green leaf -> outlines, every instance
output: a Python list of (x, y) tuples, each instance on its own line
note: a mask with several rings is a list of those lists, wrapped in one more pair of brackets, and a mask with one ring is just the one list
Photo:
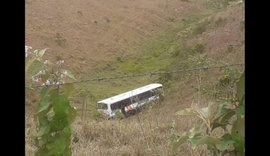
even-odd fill
[(227, 123), (232, 117), (233, 116), (235, 115), (235, 111), (231, 111), (233, 110), (227, 112), (224, 114), (225, 115), (221, 117), (220, 120), (221, 123)]
[(188, 134), (189, 138), (193, 138), (196, 137), (201, 136), (201, 132), (200, 128), (196, 127), (192, 127), (194, 128), (190, 129)]
[(226, 112), (225, 112), (220, 116), (219, 116), (212, 121), (211, 124), (211, 128), (212, 126), (211, 130), (212, 132), (215, 128), (219, 127), (223, 128), (225, 130), (227, 125), (228, 125), (230, 119), (235, 115), (235, 111), (228, 109), (227, 108)]
[(191, 116), (195, 115), (199, 115), (198, 114), (193, 108), (186, 108), (186, 109), (178, 111), (179, 112), (176, 112), (177, 115), (184, 116), (188, 116), (193, 115)]
[(238, 117), (236, 121), (234, 123), (232, 129), (232, 134), (236, 134), (242, 137), (244, 137), (245, 133), (244, 135), (244, 120), (245, 119), (241, 118)]
[(32, 72), (37, 72), (43, 69), (43, 63), (41, 63), (38, 59), (34, 58), (30, 58), (32, 59), (27, 59), (25, 65), (25, 72), (26, 74), (29, 70), (32, 64), (33, 66), (33, 71), (31, 70), (29, 74), (32, 74)]
[(27, 74), (27, 70), (28, 71), (30, 66), (32, 65), (35, 60), (36, 59), (32, 58), (28, 60), (26, 60), (25, 67), (25, 71)]
[(71, 130), (71, 128), (69, 127), (65, 127), (62, 132), (62, 136), (65, 138), (70, 138), (72, 133)]
[(226, 108), (231, 104), (229, 101), (225, 101), (221, 104), (220, 104), (217, 112), (215, 118), (220, 118), (218, 117), (225, 115), (223, 114), (227, 112), (231, 109)]
[(192, 127), (194, 128), (190, 129), (188, 135), (190, 143), (191, 141), (192, 147), (194, 150), (196, 147), (196, 143), (202, 136), (200, 128), (196, 127)]
[(238, 134), (236, 134), (232, 135), (232, 136), (234, 143), (234, 145), (236, 153), (237, 156), (241, 156), (244, 155), (244, 141), (243, 137), (239, 136)]
[(67, 125), (68, 127), (68, 123), (66, 119), (65, 120), (66, 116), (61, 115), (57, 114), (56, 113), (52, 121), (50, 121), (50, 125), (52, 133), (53, 132), (62, 131)]
[(44, 144), (42, 140), (40, 140), (41, 143), (39, 144), (41, 144), (38, 149), (36, 153), (35, 152), (35, 156), (46, 156), (48, 151), (47, 150), (45, 146), (42, 145)]
[(46, 100), (42, 100), (44, 101), (41, 101), (38, 109), (38, 113), (39, 113), (49, 108), (50, 104), (50, 101)]
[(37, 134), (38, 137), (42, 136), (49, 133), (50, 129), (50, 126), (49, 125), (45, 125), (41, 127)]
[(237, 115), (242, 118), (244, 118), (244, 107), (245, 106), (241, 105), (237, 108), (236, 107), (236, 111), (235, 109)]
[(233, 140), (229, 140), (227, 141), (222, 141), (222, 143), (216, 145), (216, 148), (221, 151), (224, 151), (230, 149), (231, 147), (235, 142)]
[(76, 79), (72, 73), (68, 70), (65, 70), (64, 73), (65, 75), (72, 79), (76, 80)]
[(237, 155), (239, 155), (239, 156), (244, 154), (244, 134), (245, 136), (244, 131), (244, 119), (238, 117), (236, 121), (235, 121), (233, 125), (231, 135), (232, 133), (232, 139), (236, 142), (234, 143), (235, 149), (237, 151)]
[(55, 138), (53, 142), (47, 144), (46, 147), (48, 150), (48, 156), (61, 156), (64, 152), (65, 148), (66, 150), (66, 144), (67, 146), (65, 139), (61, 137), (56, 137), (58, 138)]
[(229, 113), (229, 114), (227, 113), (232, 111), (232, 109), (229, 109), (226, 107), (230, 106), (231, 103), (228, 101), (224, 101), (223, 103), (219, 105), (218, 111), (217, 111), (215, 116), (211, 123), (211, 127), (212, 127), (211, 131), (212, 131), (216, 128), (219, 127), (223, 127), (221, 128), (226, 129), (227, 123), (228, 123), (225, 119), (229, 118), (231, 114), (232, 116), (233, 114), (234, 113)]
[(48, 121), (52, 121), (55, 115), (54, 111), (52, 109), (47, 113), (47, 117)]
[(205, 144), (209, 146), (211, 146), (222, 143), (221, 139), (208, 136), (204, 136), (202, 137), (195, 142), (196, 147), (197, 146), (200, 145)]
[(231, 135), (227, 133), (223, 135), (222, 138), (222, 142), (221, 143), (216, 145), (217, 149), (221, 151), (224, 151), (230, 149), (230, 148), (235, 142), (234, 140), (233, 142)]
[(55, 113), (55, 115), (66, 115), (68, 113), (69, 103), (69, 102), (66, 96), (61, 95), (57, 95), (52, 97), (53, 107), (54, 105), (53, 109)]
[(46, 109), (48, 109), (50, 105), (50, 103), (49, 94), (51, 90), (48, 88), (42, 88), (41, 92), (40, 94), (41, 98), (38, 108), (38, 113), (42, 113), (40, 112), (47, 110), (46, 112), (50, 111)]
[(175, 152), (177, 148), (187, 141), (189, 138), (187, 135), (183, 135), (185, 136), (182, 136), (176, 140), (173, 144), (173, 145), (172, 149), (174, 153)]
[(232, 138), (233, 137), (229, 134), (227, 133), (223, 135), (222, 138), (224, 141), (231, 140)]
[(44, 99), (48, 99), (52, 91), (50, 88), (47, 88), (45, 87), (41, 89), (40, 96), (42, 100)]
[(41, 112), (37, 114), (39, 126), (43, 126), (49, 124), (49, 121), (46, 115), (46, 111), (42, 111), (44, 112)]
[(72, 156), (71, 148), (69, 148), (65, 150), (63, 154), (63, 156)]
[(41, 58), (45, 53), (48, 48), (44, 48), (46, 49), (43, 49), (39, 51), (38, 52), (38, 57)]
[(191, 143), (192, 147), (192, 149), (195, 149), (197, 147), (197, 143), (202, 137), (203, 136), (198, 136), (198, 135), (194, 137), (189, 139)]

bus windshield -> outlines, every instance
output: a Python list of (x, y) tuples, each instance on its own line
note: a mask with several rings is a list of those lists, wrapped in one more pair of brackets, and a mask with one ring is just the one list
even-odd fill
[(102, 103), (98, 103), (97, 105), (97, 109), (105, 109), (105, 111), (108, 107), (107, 104)]

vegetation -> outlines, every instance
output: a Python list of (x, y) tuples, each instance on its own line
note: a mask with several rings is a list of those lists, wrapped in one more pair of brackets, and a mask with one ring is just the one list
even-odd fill
[[(76, 28), (88, 35), (71, 37), (65, 29), (65, 35), (57, 33), (51, 41), (47, 41), (48, 45), (56, 45), (56, 49), (63, 50), (61, 54), (67, 59), (68, 67), (79, 67), (75, 71), (80, 80), (102, 77), (111, 77), (144, 73), (149, 73), (149, 76), (135, 77), (102, 81), (88, 81), (84, 83), (76, 83), (74, 87), (70, 84), (60, 85), (75, 77), (70, 72), (66, 70), (62, 59), (58, 58), (56, 63), (41, 60), (46, 50), (37, 50), (33, 56), (26, 58), (26, 75), (31, 78), (26, 80), (26, 86), (39, 94), (39, 98), (32, 100), (32, 96), (28, 94), (27, 98), (34, 105), (35, 121), (31, 111), (27, 117), (26, 130), (26, 155), (71, 155), (77, 156), (102, 155), (147, 155), (151, 156), (164, 155), (217, 155), (228, 154), (244, 155), (244, 134), (242, 133), (244, 117), (244, 103), (240, 98), (240, 82), (245, 78), (239, 78), (242, 72), (242, 67), (229, 67), (225, 69), (201, 70), (178, 73), (166, 73), (152, 76), (151, 72), (171, 71), (181, 69), (216, 66), (243, 62), (243, 40), (241, 36), (244, 26), (240, 7), (234, 8), (218, 0), (196, 2), (198, 10), (192, 14), (179, 17), (175, 16), (160, 16), (154, 10), (156, 6), (151, 6), (151, 10), (155, 16), (159, 16), (154, 20), (168, 22), (168, 26), (164, 27), (137, 47), (132, 56), (127, 52), (133, 49), (112, 48), (112, 54), (105, 57), (95, 63), (91, 64), (95, 57), (91, 55), (90, 48), (82, 49), (84, 45), (100, 44), (92, 49), (101, 55), (105, 55), (99, 48), (106, 47), (111, 44), (115, 47), (122, 42), (120, 38), (117, 43), (112, 40), (117, 40), (118, 32), (114, 32), (115, 37), (109, 35), (111, 30), (117, 30), (121, 33), (115, 24), (118, 18), (110, 18), (111, 22), (98, 21), (97, 34), (102, 35), (103, 30), (108, 36), (101, 37), (93, 36), (95, 31), (86, 31), (89, 29), (87, 19), (83, 19), (83, 25), (80, 21), (82, 16), (76, 20)], [(159, 82), (164, 85), (165, 95), (163, 101), (149, 105), (138, 114), (125, 119), (120, 112), (115, 120), (102, 120), (96, 109), (96, 101), (154, 82)], [(175, 14), (182, 13), (178, 7), (167, 5)], [(194, 6), (195, 1), (183, 0), (183, 5)], [(139, 22), (134, 18), (129, 19), (137, 25), (135, 30), (139, 32)], [(132, 33), (127, 32), (129, 38), (123, 39), (129, 47), (128, 40), (132, 37)], [(82, 68), (84, 60), (91, 69)], [(149, 20), (145, 26), (157, 23)], [(79, 118), (75, 119), (76, 111), (80, 111)], [(134, 28), (123, 21), (121, 25)], [(85, 18), (88, 13), (86, 8), (83, 14)], [(72, 47), (71, 44), (77, 44), (82, 47)], [(114, 14), (112, 8), (118, 5), (113, 5), (109, 13)], [(31, 131), (33, 127), (37, 129), (37, 133)], [(235, 86), (238, 82), (239, 88), (237, 92)], [(238, 26), (237, 31), (231, 26)], [(203, 4), (210, 8), (205, 10)], [(34, 134), (34, 139), (28, 137)], [(36, 89), (36, 85), (43, 86)], [(76, 42), (74, 38), (81, 39)], [(85, 73), (79, 72), (83, 69)], [(75, 112), (74, 106), (78, 108)], [(110, 59), (114, 54), (115, 58)]]
[(41, 84), (43, 87), (40, 93), (40, 101), (39, 99), (36, 115), (37, 118), (38, 132), (36, 136), (36, 145), (38, 150), (36, 151), (35, 155), (40, 156), (71, 156), (72, 154), (70, 145), (71, 141), (71, 137), (72, 131), (70, 126), (75, 118), (76, 114), (76, 110), (71, 106), (69, 102), (68, 97), (73, 87), (72, 84), (65, 84), (61, 89), (59, 85), (64, 83), (63, 79), (67, 77), (75, 79), (73, 75), (69, 71), (62, 68), (63, 60), (59, 60), (54, 64), (47, 60), (42, 61), (42, 57), (45, 53), (46, 49), (40, 50), (35, 50), (33, 53), (29, 51), (29, 47), (26, 47), (26, 73), (34, 62), (43, 63), (42, 69), (36, 74), (32, 76), (32, 80), (38, 84)]
[[(240, 156), (244, 155), (244, 116), (245, 118), (244, 109), (245, 102), (244, 89), (244, 72), (237, 83), (237, 92), (235, 96), (230, 99), (226, 99), (223, 103), (217, 104), (210, 103), (208, 107), (202, 108), (191, 107), (177, 112), (177, 114), (181, 116), (186, 115), (190, 115), (195, 116), (202, 120), (202, 124), (194, 126), (189, 132), (185, 132), (181, 135), (176, 135), (176, 138), (174, 142), (174, 151), (176, 151), (176, 148), (186, 142), (189, 142), (193, 149), (197, 149), (195, 148), (202, 145), (207, 145), (207, 149), (211, 151), (213, 156), (219, 156), (227, 154), (235, 156)], [(224, 131), (222, 136), (215, 136), (214, 131), (219, 128), (223, 129)], [(219, 108), (215, 110), (215, 106)]]

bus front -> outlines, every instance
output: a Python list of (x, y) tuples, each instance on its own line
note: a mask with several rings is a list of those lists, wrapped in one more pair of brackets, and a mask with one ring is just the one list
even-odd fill
[(109, 105), (101, 102), (98, 102), (97, 105), (97, 110), (102, 116), (103, 117), (107, 119), (110, 118), (110, 113), (111, 115), (109, 107), (107, 106)]

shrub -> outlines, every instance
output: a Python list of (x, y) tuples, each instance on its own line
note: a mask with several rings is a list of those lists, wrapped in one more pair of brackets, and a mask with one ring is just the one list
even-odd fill
[[(67, 156), (71, 156), (72, 154), (70, 146), (71, 140), (71, 136), (72, 132), (70, 126), (76, 116), (76, 112), (75, 108), (71, 107), (69, 102), (68, 97), (71, 92), (73, 88), (72, 84), (64, 84), (64, 79), (67, 77), (75, 79), (73, 75), (69, 71), (62, 68), (64, 62), (63, 60), (59, 60), (54, 64), (47, 60), (43, 61), (42, 57), (47, 49), (40, 50), (36, 50), (33, 52), (29, 51), (30, 48), (26, 46), (26, 66), (25, 71), (28, 72), (29, 68), (34, 62), (38, 62), (43, 65), (41, 70), (36, 74), (32, 76), (32, 80), (43, 87), (40, 93), (40, 99), (38, 103), (37, 111), (36, 116), (37, 118), (38, 132), (36, 136), (36, 142), (37, 150), (35, 155), (40, 156), (60, 156), (64, 155)], [(63, 87), (59, 88), (61, 84)]]
[[(173, 148), (174, 152), (178, 147), (188, 141), (194, 150), (195, 149), (202, 145), (206, 145), (207, 149), (211, 151), (213, 155), (224, 155), (226, 154), (240, 156), (244, 155), (244, 118), (245, 114), (244, 111), (245, 101), (244, 86), (245, 76), (243, 72), (240, 78), (237, 83), (237, 92), (235, 97), (218, 105), (213, 104), (209, 104), (209, 106), (204, 108), (197, 108), (193, 107), (182, 110), (177, 112), (178, 115), (184, 116), (188, 115), (195, 116), (202, 120), (202, 125), (198, 127), (193, 127), (189, 132), (185, 132), (181, 135), (177, 135), (174, 137)], [(219, 137), (213, 135), (213, 131), (218, 128), (222, 128), (224, 130), (224, 134)]]

